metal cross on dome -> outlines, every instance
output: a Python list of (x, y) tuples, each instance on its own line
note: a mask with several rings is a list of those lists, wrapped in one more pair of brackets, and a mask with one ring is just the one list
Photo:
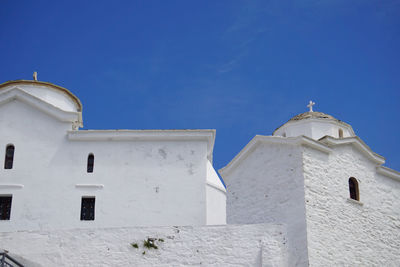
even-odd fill
[(313, 107), (315, 104), (316, 103), (310, 100), (308, 105), (306, 106), (310, 109), (309, 112), (313, 112)]

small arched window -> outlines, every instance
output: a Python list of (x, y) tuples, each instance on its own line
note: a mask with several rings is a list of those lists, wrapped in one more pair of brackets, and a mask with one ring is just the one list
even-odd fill
[(11, 145), (7, 145), (6, 150), (4, 165), (4, 168), (7, 169), (12, 169), (13, 165), (14, 153), (15, 149), (14, 145), (10, 144)]
[(87, 171), (88, 173), (92, 173), (94, 168), (94, 156), (91, 152), (88, 156), (87, 165)]
[(354, 177), (350, 177), (349, 180), (349, 186), (350, 198), (358, 201), (360, 200), (359, 195), (358, 181)]
[(339, 138), (343, 138), (343, 131), (344, 130), (340, 129), (338, 131)]

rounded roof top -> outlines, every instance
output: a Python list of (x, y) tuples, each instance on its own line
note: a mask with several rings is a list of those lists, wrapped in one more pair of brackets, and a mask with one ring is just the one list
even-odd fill
[(8, 81), (1, 84), (0, 85), (0, 90), (4, 87), (14, 84), (21, 84), (36, 85), (40, 85), (50, 87), (57, 90), (62, 92), (66, 94), (72, 98), (76, 104), (77, 106), (78, 111), (82, 112), (82, 105), (79, 99), (72, 93), (67, 89), (57, 85), (48, 82), (29, 80), (15, 80), (11, 81)]
[(335, 120), (339, 122), (341, 121), (337, 119), (330, 115), (320, 112), (316, 112), (312, 111), (314, 112), (305, 112), (297, 115), (290, 119), (288, 122), (293, 121), (297, 121), (305, 119), (314, 118), (328, 119)]

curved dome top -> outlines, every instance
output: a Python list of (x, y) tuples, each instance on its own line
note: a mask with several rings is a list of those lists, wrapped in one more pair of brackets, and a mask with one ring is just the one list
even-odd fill
[(50, 83), (41, 81), (25, 80), (15, 80), (13, 81), (8, 81), (4, 83), (0, 84), (0, 90), (12, 86), (18, 86), (31, 94), (64, 110), (69, 111), (73, 111), (82, 112), (82, 105), (79, 99), (67, 89), (57, 85)]
[(316, 112), (312, 111), (314, 112), (305, 112), (297, 115), (290, 119), (289, 121), (296, 121), (305, 119), (314, 118), (330, 119), (335, 120), (339, 122), (341, 122), (341, 121), (337, 119), (330, 115), (320, 112)]

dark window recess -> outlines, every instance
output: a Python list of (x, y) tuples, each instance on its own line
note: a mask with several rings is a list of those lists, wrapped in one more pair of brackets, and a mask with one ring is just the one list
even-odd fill
[(13, 145), (8, 145), (6, 148), (6, 152), (4, 166), (5, 169), (12, 169), (13, 166), (14, 152), (15, 149)]
[(350, 198), (355, 200), (359, 201), (359, 193), (358, 184), (357, 180), (353, 177), (349, 178), (349, 184)]
[(87, 167), (87, 171), (88, 173), (92, 173), (94, 168), (94, 156), (93, 154), (89, 154), (88, 158)]
[(95, 216), (95, 197), (82, 197), (81, 210), (81, 220), (94, 220)]
[(10, 220), (11, 206), (12, 200), (12, 196), (0, 196), (0, 220)]
[(339, 138), (343, 138), (343, 130), (341, 129), (339, 129)]

